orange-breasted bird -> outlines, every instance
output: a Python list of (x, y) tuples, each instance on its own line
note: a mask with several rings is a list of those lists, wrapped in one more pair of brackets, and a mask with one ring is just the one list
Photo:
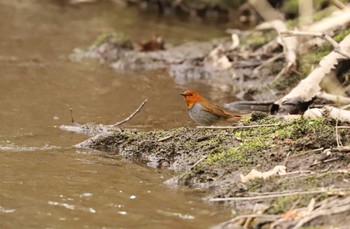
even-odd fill
[(213, 104), (205, 98), (200, 95), (198, 91), (192, 90), (187, 90), (181, 94), (184, 98), (187, 104), (189, 114), (192, 120), (193, 120), (198, 124), (207, 126), (211, 125), (220, 120), (224, 120), (236, 122), (242, 118), (242, 115), (229, 112), (222, 109)]

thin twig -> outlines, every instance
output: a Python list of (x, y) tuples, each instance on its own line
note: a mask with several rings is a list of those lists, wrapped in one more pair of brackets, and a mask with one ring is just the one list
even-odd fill
[(73, 109), (69, 106), (71, 105), (67, 104), (66, 105), (70, 111), (71, 119), (72, 124), (76, 124), (74, 125), (78, 124), (74, 121), (73, 114)]
[(350, 129), (350, 126), (338, 126), (338, 129)]
[(246, 129), (250, 128), (267, 127), (274, 126), (278, 126), (281, 124), (264, 124), (260, 125), (256, 125), (242, 126), (198, 126), (195, 128), (206, 129)]
[(324, 150), (324, 148), (318, 148), (316, 149), (315, 149), (304, 151), (298, 154), (295, 154), (289, 157), (293, 158), (300, 157), (306, 154), (319, 152)]
[(113, 127), (115, 127), (125, 123), (131, 119), (137, 114), (139, 113), (143, 106), (147, 103), (148, 99), (145, 99), (135, 111), (125, 119), (121, 121), (111, 125), (108, 126)]
[(350, 104), (346, 105), (342, 107), (341, 108), (341, 109), (346, 110), (350, 107)]
[(335, 158), (331, 158), (326, 160), (320, 161), (317, 162), (316, 160), (312, 165), (311, 163), (310, 167), (311, 167), (321, 164), (333, 162), (338, 160), (341, 159), (337, 157)]
[(282, 58), (284, 55), (284, 53), (282, 52), (278, 54), (273, 56), (270, 58), (261, 63), (258, 67), (254, 68), (254, 69), (252, 73), (253, 75), (257, 75), (261, 73), (258, 72), (264, 67), (270, 64), (271, 63), (272, 63), (278, 59)]
[(336, 137), (335, 135), (336, 139), (337, 145), (338, 148), (343, 146), (339, 138), (338, 127), (338, 123), (339, 121), (337, 117), (336, 121), (335, 132)]
[(343, 146), (341, 147), (333, 148), (332, 151), (341, 152), (349, 152), (350, 150), (350, 146)]
[(165, 141), (175, 136), (173, 135), (169, 135), (158, 139), (157, 141), (160, 142)]
[(297, 229), (301, 227), (306, 223), (318, 217), (326, 215), (331, 215), (341, 213), (350, 210), (350, 205), (346, 205), (344, 206), (338, 206), (334, 207), (334, 208), (315, 211), (314, 213), (309, 216), (302, 218), (293, 228), (293, 229)]
[(342, 9), (346, 9), (346, 5), (340, 1), (338, 0), (330, 0), (331, 3), (338, 8), (344, 10)]
[(270, 195), (253, 196), (249, 197), (239, 197), (219, 198), (213, 198), (208, 201), (214, 202), (227, 201), (245, 201), (258, 200), (274, 198), (282, 197), (286, 196), (299, 195), (320, 194), (318, 193), (332, 193), (342, 191), (346, 191), (350, 190), (350, 186), (349, 188), (343, 188), (335, 189), (331, 190), (323, 188), (322, 189), (305, 191), (299, 191), (287, 193), (282, 193)]
[(197, 166), (197, 165), (208, 157), (208, 155), (207, 155), (205, 156), (204, 156), (192, 165), (189, 170), (190, 170)]

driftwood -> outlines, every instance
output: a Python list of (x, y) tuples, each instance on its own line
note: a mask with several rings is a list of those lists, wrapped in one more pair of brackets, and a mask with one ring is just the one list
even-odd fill
[(350, 122), (350, 111), (337, 108), (330, 106), (324, 106), (323, 108), (319, 109), (320, 108), (315, 108), (307, 110), (304, 114), (303, 117), (310, 118), (332, 118), (338, 120), (342, 122)]
[(313, 19), (312, 14), (313, 16), (313, 1), (311, 0), (299, 0), (299, 5), (298, 3), (299, 9), (299, 15), (300, 13), (299, 22), (300, 20), (299, 25), (302, 26), (307, 25), (312, 23)]
[(283, 15), (277, 11), (272, 7), (268, 1), (264, 0), (248, 0), (249, 4), (260, 14), (265, 21), (269, 21), (278, 19), (281, 20), (283, 19)]
[(348, 9), (343, 9), (345, 10), (335, 12), (332, 16), (327, 17), (313, 24), (306, 28), (305, 29), (306, 31), (319, 32), (326, 32), (330, 30), (333, 30), (338, 27), (341, 26), (345, 25), (350, 22), (350, 8), (346, 8)]
[[(334, 50), (323, 58), (320, 62), (318, 67), (315, 69), (303, 80), (289, 93), (279, 100), (274, 103), (278, 107), (277, 109), (279, 113), (289, 113), (291, 114), (300, 113), (300, 104), (305, 103), (310, 103), (321, 91), (320, 83), (324, 78), (325, 76), (335, 69), (338, 64), (343, 60), (347, 60), (350, 52), (350, 35), (348, 35), (337, 46), (332, 40), (331, 44), (336, 46)], [(312, 35), (316, 36), (327, 37), (319, 33)], [(298, 35), (305, 35), (305, 33), (294, 33)], [(292, 34), (294, 32), (289, 32)]]

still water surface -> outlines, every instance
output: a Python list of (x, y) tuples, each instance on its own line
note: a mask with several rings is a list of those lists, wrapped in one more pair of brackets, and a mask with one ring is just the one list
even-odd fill
[(204, 27), (200, 24), (174, 21), (167, 19), (160, 22), (156, 16), (139, 16), (136, 9), (121, 9), (108, 2), (74, 6), (57, 1), (41, 1), (37, 0), (17, 1), (0, 0), (0, 169), (0, 228), (208, 228), (229, 217), (229, 211), (219, 206), (210, 206), (202, 201), (203, 193), (193, 190), (166, 186), (163, 182), (172, 176), (171, 171), (162, 171), (133, 164), (118, 157), (113, 159), (102, 157), (99, 153), (89, 150), (77, 150), (71, 146), (86, 139), (86, 136), (62, 131), (57, 127), (62, 124), (69, 124), (70, 118), (66, 103), (73, 107), (76, 121), (80, 123), (90, 122), (111, 124), (123, 119), (133, 112), (143, 99), (149, 98), (149, 102), (139, 115), (124, 126), (149, 130), (192, 125), (186, 113), (184, 104), (179, 93), (187, 87), (201, 87), (193, 83), (188, 85), (176, 85), (164, 71), (149, 73), (118, 73), (93, 61), (71, 62), (68, 57), (75, 47), (86, 47), (101, 33), (115, 31), (125, 33), (135, 41), (146, 39), (155, 33), (163, 35), (166, 40), (176, 43), (192, 40), (208, 39), (222, 34), (221, 29)]

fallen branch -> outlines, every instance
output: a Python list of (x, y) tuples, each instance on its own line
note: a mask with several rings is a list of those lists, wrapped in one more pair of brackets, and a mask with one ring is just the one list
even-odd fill
[(313, 119), (320, 118), (330, 118), (338, 120), (342, 122), (350, 122), (350, 111), (348, 110), (344, 110), (330, 106), (324, 106), (322, 109), (318, 108), (313, 108), (306, 111), (303, 116), (305, 118), (315, 118)]
[(342, 10), (346, 9), (346, 5), (342, 2), (338, 0), (330, 0), (331, 3), (338, 8)]
[[(343, 147), (339, 147), (331, 149), (332, 151), (337, 152), (349, 152), (350, 150), (350, 146), (341, 146)], [(339, 128), (342, 126), (338, 127)]]
[(349, 104), (350, 102), (350, 98), (348, 97), (337, 95), (330, 94), (325, 92), (319, 92), (317, 95), (317, 97), (323, 99), (337, 103), (344, 104)]
[(323, 19), (313, 24), (306, 28), (307, 31), (320, 32), (326, 32), (330, 30), (335, 30), (335, 28), (346, 25), (346, 24), (350, 22), (350, 8), (347, 8), (340, 11), (335, 12), (334, 14)]

